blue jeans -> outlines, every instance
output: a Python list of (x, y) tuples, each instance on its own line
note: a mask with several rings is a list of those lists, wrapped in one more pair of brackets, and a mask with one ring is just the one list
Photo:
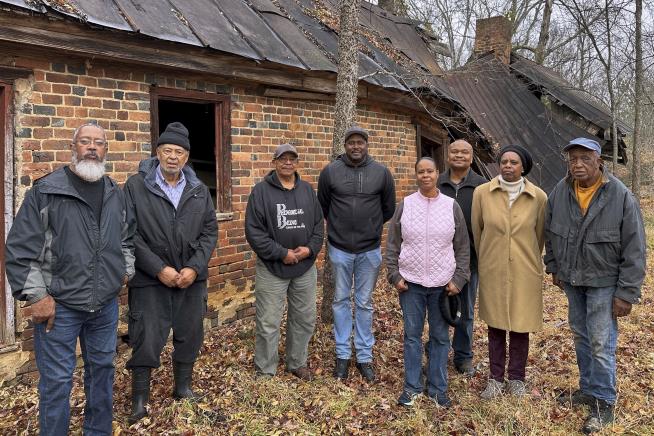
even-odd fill
[(357, 254), (342, 251), (328, 244), (328, 251), (334, 274), (335, 284), (335, 292), (333, 304), (334, 326), (334, 333), (336, 348), (336, 356), (340, 359), (351, 359), (350, 339), (353, 327), (351, 298), (353, 283), (354, 287), (355, 314), (354, 321), (354, 340), (357, 362), (364, 363), (372, 361), (372, 349), (375, 341), (372, 330), (373, 310), (372, 296), (382, 259), (380, 248)]
[(616, 349), (618, 332), (617, 321), (612, 315), (613, 299), (616, 288), (612, 287), (593, 288), (589, 287), (575, 287), (566, 282), (564, 288), (569, 304), (568, 318), (570, 327), (573, 333), (577, 360), (580, 376), (579, 386), (582, 392), (614, 405), (616, 398)]
[(112, 397), (118, 317), (118, 299), (114, 298), (98, 311), (92, 313), (69, 309), (60, 304), (56, 304), (54, 325), (50, 332), (45, 332), (46, 323), (35, 324), (35, 350), (37, 366), (40, 374), (39, 387), (39, 416), (40, 434), (50, 436), (64, 436), (68, 434), (70, 415), (70, 396), (73, 372), (76, 365), (76, 344), (79, 337), (84, 365), (84, 388), (86, 400), (83, 429), (84, 435), (112, 435)]
[(478, 273), (476, 269), (471, 269), (470, 281), (464, 287), (461, 293), (463, 304), (460, 324), (455, 327), (452, 342), (452, 347), (454, 352), (454, 356), (453, 360), (455, 364), (460, 364), (473, 358), (472, 346), (473, 340), (473, 333), (474, 311), (477, 294), (478, 282)]
[(428, 395), (432, 397), (446, 393), (447, 389), (447, 361), (450, 344), (449, 339), (449, 326), (443, 318), (440, 310), (439, 298), (445, 287), (427, 288), (417, 284), (407, 282), (409, 290), (399, 293), (400, 304), (403, 312), (404, 332), (404, 355), (405, 377), (404, 390), (413, 393), (422, 393), (423, 389), (422, 380), (422, 355), (423, 351), (422, 336), (424, 326), (425, 316), (427, 312), (429, 328), (427, 386)]

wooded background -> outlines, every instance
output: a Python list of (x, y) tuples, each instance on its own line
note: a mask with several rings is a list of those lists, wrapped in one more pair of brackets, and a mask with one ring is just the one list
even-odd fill
[[(639, 160), (652, 154), (651, 138), (654, 132), (654, 1), (650, 0), (448, 0), (378, 0), (379, 6), (393, 13), (415, 19), (450, 49), (451, 57), (437, 55), (439, 64), (447, 70), (462, 67), (470, 57), (475, 37), (475, 20), (500, 15), (507, 17), (512, 24), (512, 42), (514, 52), (554, 69), (574, 86), (610, 108), (613, 114), (634, 127), (634, 134), (626, 139), (631, 151), (626, 180), (638, 196), (640, 184), (651, 184), (654, 174), (650, 165), (644, 167), (641, 181)], [(642, 62), (637, 61), (640, 50)]]

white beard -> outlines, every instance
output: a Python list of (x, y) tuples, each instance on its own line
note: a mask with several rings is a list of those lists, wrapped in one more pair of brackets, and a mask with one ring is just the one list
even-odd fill
[(72, 163), (71, 168), (75, 174), (76, 174), (85, 181), (92, 182), (99, 180), (104, 176), (106, 171), (105, 166), (105, 160), (100, 161), (83, 159), (79, 162), (77, 152), (73, 149), (71, 163)]

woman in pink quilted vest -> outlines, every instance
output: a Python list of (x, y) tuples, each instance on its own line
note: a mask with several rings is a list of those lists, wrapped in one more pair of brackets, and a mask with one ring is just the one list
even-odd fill
[(469, 240), (464, 216), (458, 204), (451, 198), (440, 193), (437, 187), (438, 170), (433, 159), (424, 156), (415, 165), (418, 191), (406, 197), (398, 205), (389, 226), (386, 250), (387, 278), (398, 292), (404, 323), (404, 355), (405, 379), (403, 391), (397, 403), (411, 408), (418, 395), (423, 392), (422, 371), (422, 355), (423, 351), (422, 336), (426, 314), (428, 314), (429, 331), (427, 383), (427, 396), (438, 406), (448, 408), (451, 404), (447, 392), (447, 359), (450, 346), (448, 331), (449, 327), (441, 312), (439, 298), (444, 293), (451, 295), (458, 294), (469, 279)]

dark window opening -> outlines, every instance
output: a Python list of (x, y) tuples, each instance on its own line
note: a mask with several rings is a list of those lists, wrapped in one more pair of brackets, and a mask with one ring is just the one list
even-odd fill
[(156, 155), (156, 143), (159, 136), (170, 122), (182, 122), (189, 131), (190, 153), (188, 164), (192, 167), (201, 181), (209, 188), (217, 212), (231, 212), (231, 185), (230, 104), (230, 97), (226, 95), (213, 94), (196, 91), (189, 91), (152, 87), (151, 92), (151, 130), (153, 146), (152, 154)]
[(447, 169), (446, 160), (446, 147), (426, 137), (420, 137), (421, 149), (421, 153), (420, 157), (431, 157), (436, 163), (439, 172), (443, 172)]
[(209, 188), (215, 207), (217, 207), (217, 177), (216, 170), (214, 110), (214, 103), (193, 103), (164, 100), (159, 100), (158, 104), (159, 118), (159, 134), (163, 133), (167, 125), (172, 122), (180, 122), (189, 129), (190, 154), (188, 163), (194, 170), (201, 181)]

